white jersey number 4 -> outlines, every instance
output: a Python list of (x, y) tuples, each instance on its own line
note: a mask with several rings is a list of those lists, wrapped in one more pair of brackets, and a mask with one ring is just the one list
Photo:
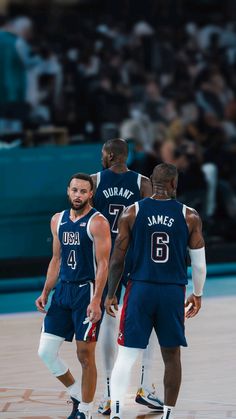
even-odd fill
[(76, 259), (75, 250), (71, 250), (68, 257), (67, 261), (67, 265), (73, 269), (73, 270), (76, 269), (76, 265), (77, 265)]

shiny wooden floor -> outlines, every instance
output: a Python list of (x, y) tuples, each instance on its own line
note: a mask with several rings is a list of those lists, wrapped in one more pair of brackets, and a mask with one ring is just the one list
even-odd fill
[[(236, 297), (229, 297), (205, 299), (203, 307), (198, 317), (187, 321), (186, 332), (188, 339), (189, 347), (182, 350), (183, 378), (181, 389), (175, 414), (175, 419), (211, 419), (236, 418), (236, 338), (235, 327)], [(0, 419), (37, 419), (66, 418), (71, 408), (66, 402), (68, 398), (61, 384), (53, 377), (49, 373), (37, 356), (37, 349), (42, 315), (35, 313), (30, 314), (6, 315), (0, 316), (0, 330), (1, 334), (0, 355)], [(134, 369), (126, 400), (125, 419), (160, 419), (161, 415), (153, 412), (146, 408), (136, 404), (134, 398), (139, 382), (139, 364)], [(62, 356), (68, 363), (76, 377), (80, 375), (80, 368), (76, 360), (74, 344), (65, 343), (62, 349)], [(97, 353), (98, 381), (93, 419), (103, 417), (95, 412), (103, 391), (102, 384), (102, 371), (100, 360), (100, 346), (98, 342)], [(163, 368), (158, 347), (155, 364), (153, 368), (155, 380), (158, 384), (160, 397), (163, 392), (162, 382)]]

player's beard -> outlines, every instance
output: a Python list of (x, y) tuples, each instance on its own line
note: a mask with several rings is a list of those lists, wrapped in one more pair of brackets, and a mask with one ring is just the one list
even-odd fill
[(89, 200), (88, 198), (86, 201), (79, 203), (76, 205), (75, 206), (73, 202), (70, 198), (69, 196), (68, 199), (70, 203), (72, 209), (76, 211), (80, 211), (81, 210), (88, 204)]

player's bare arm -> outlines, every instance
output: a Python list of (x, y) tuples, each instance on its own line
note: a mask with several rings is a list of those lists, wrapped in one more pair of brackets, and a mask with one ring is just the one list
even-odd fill
[(186, 214), (186, 221), (188, 226), (189, 232), (189, 248), (196, 249), (201, 248), (205, 246), (204, 239), (202, 233), (202, 222), (200, 217), (196, 210), (188, 208), (187, 207)]
[(97, 188), (97, 174), (92, 174), (91, 176), (93, 183), (93, 196), (90, 201), (91, 206), (93, 206), (93, 198), (95, 195)]
[(186, 300), (185, 306), (189, 308), (186, 313), (186, 317), (189, 318), (193, 317), (197, 314), (201, 307), (201, 297), (206, 275), (205, 249), (205, 245), (204, 240), (202, 233), (202, 222), (200, 217), (198, 213), (193, 209), (187, 208), (186, 217), (187, 224), (189, 229), (189, 253), (191, 261), (192, 271), (192, 276), (194, 291)]
[(153, 192), (152, 191), (152, 184), (149, 178), (142, 175), (141, 180), (141, 186), (140, 191), (141, 197), (142, 199), (147, 197), (151, 197)]
[(124, 268), (125, 258), (126, 253), (129, 245), (131, 232), (135, 217), (135, 205), (126, 208), (119, 218), (118, 227), (119, 232), (117, 236), (112, 254), (109, 266), (108, 285), (108, 295), (105, 302), (105, 305), (107, 313), (114, 317), (115, 317), (114, 311), (112, 310), (111, 305), (113, 305), (115, 293), (121, 279)]
[(60, 267), (61, 255), (61, 248), (59, 239), (57, 233), (57, 229), (58, 221), (61, 213), (57, 213), (52, 217), (51, 222), (51, 230), (53, 238), (53, 254), (50, 262), (48, 268), (47, 272), (46, 279), (42, 293), (35, 302), (37, 309), (41, 312), (46, 313), (45, 309), (50, 291), (55, 287), (58, 277)]
[(109, 260), (111, 248), (111, 242), (110, 229), (108, 221), (100, 214), (92, 218), (90, 229), (92, 235), (94, 239), (96, 261), (97, 267), (95, 282), (95, 290), (93, 298), (87, 309), (87, 315), (90, 319), (90, 321), (94, 323), (100, 320), (101, 316), (101, 300), (103, 291), (107, 280)]

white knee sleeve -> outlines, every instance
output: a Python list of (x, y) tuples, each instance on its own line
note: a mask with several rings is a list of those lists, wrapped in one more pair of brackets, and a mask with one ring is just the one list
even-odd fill
[(58, 354), (61, 346), (65, 339), (58, 336), (46, 333), (41, 333), (40, 342), (38, 352), (39, 356), (54, 376), (58, 377), (65, 374), (68, 370), (68, 366), (60, 359)]

